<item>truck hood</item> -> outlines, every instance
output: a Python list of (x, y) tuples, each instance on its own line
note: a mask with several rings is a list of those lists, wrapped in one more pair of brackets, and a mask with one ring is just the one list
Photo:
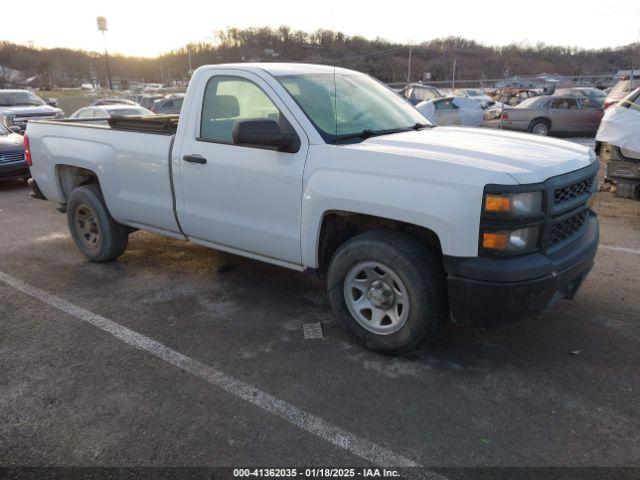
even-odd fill
[(12, 107), (0, 106), (0, 114), (22, 114), (20, 115), (27, 114), (31, 115), (35, 114), (39, 114), (48, 115), (56, 113), (63, 111), (58, 108), (52, 107), (48, 105), (42, 105), (40, 106), (16, 106)]
[(448, 162), (493, 171), (506, 173), (519, 183), (524, 184), (543, 182), (549, 178), (576, 170), (587, 166), (596, 160), (595, 152), (590, 148), (566, 141), (528, 134), (481, 128), (459, 127), (436, 127), (427, 129), (373, 137), (357, 145), (358, 148)]

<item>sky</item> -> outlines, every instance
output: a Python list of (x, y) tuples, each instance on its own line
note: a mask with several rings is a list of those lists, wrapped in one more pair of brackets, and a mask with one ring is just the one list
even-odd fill
[[(27, 16), (23, 8), (3, 8), (0, 24), (0, 39), (40, 47), (62, 47), (101, 51), (105, 40), (109, 51), (128, 55), (151, 56), (197, 41), (213, 41), (213, 32), (230, 27), (252, 27), (288, 25), (292, 28), (311, 32), (319, 28), (326, 28), (352, 35), (361, 35), (371, 39), (380, 37), (390, 41), (418, 43), (428, 40), (453, 35), (475, 40), (488, 45), (503, 45), (524, 41), (534, 44), (541, 41), (547, 44), (594, 48), (624, 45), (638, 41), (640, 29), (640, 0), (537, 0), (529, 2), (506, 0), (480, 2), (476, 0), (388, 2), (352, 0), (241, 0), (232, 2), (184, 0), (172, 4), (158, 0), (151, 2), (136, 0), (113, 0), (99, 2), (48, 0), (29, 0)], [(96, 26), (96, 16), (107, 16), (108, 30), (104, 41)]]

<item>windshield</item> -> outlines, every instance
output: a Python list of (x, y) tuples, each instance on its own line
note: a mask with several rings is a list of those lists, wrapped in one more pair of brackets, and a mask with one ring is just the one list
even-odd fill
[(607, 96), (606, 95), (603, 91), (596, 88), (590, 88), (582, 90), (585, 95), (590, 97), (593, 98), (604, 98)]
[(443, 97), (442, 93), (435, 88), (416, 87), (413, 90), (412, 96), (418, 101), (423, 101), (437, 99)]
[(362, 74), (340, 73), (334, 74), (316, 74), (281, 76), (277, 78), (301, 108), (327, 143), (338, 143), (346, 137), (356, 137), (359, 132), (365, 133), (362, 138), (373, 135), (413, 129), (418, 124), (431, 125), (427, 119), (400, 96), (372, 78)]
[(0, 124), (0, 135), (6, 135), (10, 133), (12, 133), (2, 124)]
[(4, 92), (0, 91), (0, 106), (6, 106), (10, 107), (17, 106), (38, 106), (45, 105), (45, 102), (33, 93), (26, 91), (6, 91)]
[(473, 89), (468, 89), (467, 91), (470, 97), (482, 97), (486, 96), (481, 90)]

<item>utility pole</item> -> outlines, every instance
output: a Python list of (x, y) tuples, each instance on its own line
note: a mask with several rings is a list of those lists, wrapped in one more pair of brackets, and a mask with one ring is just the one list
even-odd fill
[(452, 89), (455, 89), (455, 85), (456, 69), (456, 56), (454, 51), (453, 59), (452, 78)]
[(106, 43), (106, 38), (105, 33), (107, 30), (107, 22), (106, 17), (99, 16), (97, 19), (98, 30), (102, 32), (105, 51), (105, 55), (106, 67), (110, 90), (113, 90), (113, 87), (111, 74), (108, 53)]
[(412, 45), (409, 46), (408, 63), (407, 80), (407, 84), (411, 83), (411, 74), (412, 54)]

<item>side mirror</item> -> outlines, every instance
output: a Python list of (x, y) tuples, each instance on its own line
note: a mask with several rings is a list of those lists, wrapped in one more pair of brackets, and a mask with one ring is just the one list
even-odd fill
[(50, 106), (55, 107), (57, 107), (58, 101), (58, 99), (56, 98), (48, 98), (46, 103)]
[(9, 129), (11, 132), (21, 134), (21, 130), (20, 127), (16, 126), (10, 126)]
[(244, 120), (236, 121), (233, 128), (232, 136), (234, 144), (268, 148), (273, 148), (279, 151), (294, 153), (298, 151), (300, 147), (300, 139), (293, 133), (289, 133), (283, 132), (277, 122), (273, 120), (262, 119), (256, 120)]

